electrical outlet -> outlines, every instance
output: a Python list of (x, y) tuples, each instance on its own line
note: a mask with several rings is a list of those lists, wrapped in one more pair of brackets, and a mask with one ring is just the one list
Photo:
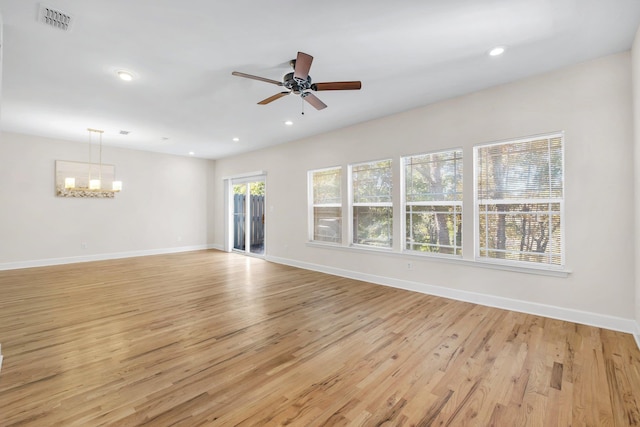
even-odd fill
[(411, 262), (408, 262), (407, 264), (407, 268), (408, 270), (412, 270), (413, 268), (413, 266)]
[(88, 246), (86, 242), (82, 242), (81, 244), (81, 248), (84, 250), (85, 250), (89, 247)]

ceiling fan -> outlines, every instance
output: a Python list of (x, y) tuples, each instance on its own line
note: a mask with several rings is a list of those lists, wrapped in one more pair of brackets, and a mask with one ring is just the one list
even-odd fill
[(299, 95), (306, 101), (318, 110), (322, 110), (328, 106), (310, 91), (341, 90), (357, 90), (361, 89), (361, 81), (355, 81), (312, 83), (312, 79), (309, 75), (309, 71), (313, 60), (312, 56), (302, 52), (298, 52), (297, 58), (290, 61), (290, 65), (293, 67), (294, 71), (286, 74), (283, 78), (282, 82), (276, 80), (248, 74), (236, 71), (232, 71), (232, 75), (261, 81), (284, 87), (289, 90), (275, 94), (257, 103), (260, 105), (265, 105), (292, 93)]

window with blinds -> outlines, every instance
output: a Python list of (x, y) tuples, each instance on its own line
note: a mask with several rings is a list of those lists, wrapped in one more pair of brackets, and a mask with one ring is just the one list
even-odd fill
[(334, 168), (312, 171), (309, 172), (310, 189), (310, 214), (311, 220), (310, 235), (310, 239), (314, 241), (327, 242), (340, 244), (342, 241), (342, 193), (341, 189), (342, 179), (341, 167)]
[(411, 251), (462, 256), (462, 200), (463, 158), (461, 149), (403, 157), (404, 201), (405, 219), (404, 226), (406, 239), (405, 244), (405, 250)]
[(547, 136), (475, 147), (477, 232), (476, 256), (480, 259), (502, 261), (515, 261), (560, 266), (564, 266), (564, 221), (563, 134), (556, 134)]
[(391, 159), (359, 164), (350, 166), (350, 181), (352, 198), (351, 203), (353, 244), (388, 248), (392, 248), (392, 225), (393, 221), (392, 194), (392, 178)]

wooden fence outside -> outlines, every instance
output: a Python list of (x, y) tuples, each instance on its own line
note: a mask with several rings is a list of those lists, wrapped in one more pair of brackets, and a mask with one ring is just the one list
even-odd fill
[[(264, 244), (264, 226), (265, 204), (264, 196), (250, 195), (250, 238), (251, 246), (254, 247)], [(238, 249), (245, 250), (245, 226), (246, 198), (244, 194), (234, 194), (234, 248)]]

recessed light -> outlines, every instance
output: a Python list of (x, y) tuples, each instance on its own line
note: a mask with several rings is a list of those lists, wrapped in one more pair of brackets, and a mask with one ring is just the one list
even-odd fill
[(195, 152), (191, 151), (188, 153), (190, 156), (194, 156), (195, 154)]
[(119, 70), (118, 72), (117, 70), (117, 74), (120, 79), (124, 81), (129, 81), (133, 80), (133, 74), (129, 72), (123, 70)]
[(489, 53), (490, 56), (497, 56), (502, 55), (505, 51), (505, 47), (503, 46), (497, 46), (490, 50)]
[(288, 126), (292, 126), (293, 124), (293, 122), (289, 120), (285, 121), (284, 124)]
[(239, 138), (238, 137), (234, 137), (232, 140), (235, 142), (239, 142)]

